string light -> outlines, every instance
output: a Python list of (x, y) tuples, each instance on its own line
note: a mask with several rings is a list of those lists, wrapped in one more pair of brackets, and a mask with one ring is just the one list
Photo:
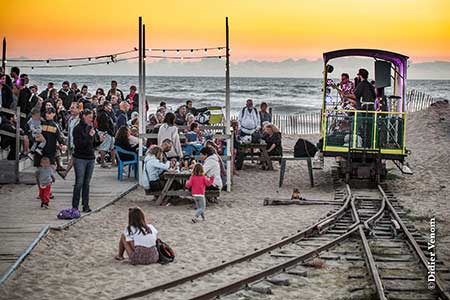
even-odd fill
[[(68, 58), (40, 59), (12, 59), (9, 61), (16, 62), (43, 62), (50, 63), (51, 61), (55, 62), (60, 61), (74, 61), (85, 60), (89, 60), (92, 58), (90, 57), (71, 57), (73, 58)], [(128, 54), (138, 50), (137, 49), (136, 47), (132, 50), (125, 51), (104, 55), (102, 55), (94, 57), (96, 59), (100, 59), (107, 58), (112, 56), (116, 57), (122, 55)]]
[(179, 54), (181, 52), (178, 50), (176, 50), (177, 54)]
[(204, 52), (207, 53), (208, 49), (206, 48), (205, 47)]
[(72, 66), (70, 64), (69, 69), (72, 69)]

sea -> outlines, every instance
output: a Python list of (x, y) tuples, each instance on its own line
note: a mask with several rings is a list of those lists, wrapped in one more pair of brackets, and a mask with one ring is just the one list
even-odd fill
[[(230, 100), (232, 113), (238, 112), (245, 104), (247, 99), (252, 99), (257, 107), (263, 101), (268, 103), (274, 113), (283, 114), (295, 114), (306, 113), (320, 110), (322, 102), (321, 97), (322, 79), (312, 78), (260, 78), (232, 77), (230, 81)], [(146, 77), (146, 94), (149, 101), (151, 112), (158, 108), (160, 101), (165, 101), (173, 110), (189, 99), (193, 101), (194, 107), (219, 106), (225, 106), (225, 78), (221, 77)], [(76, 82), (79, 88), (83, 85), (87, 85), (91, 94), (95, 93), (97, 88), (104, 88), (106, 93), (110, 87), (111, 80), (116, 80), (120, 89), (127, 94), (131, 85), (138, 85), (138, 76), (103, 76), (81, 75), (47, 75), (29, 74), (31, 84), (36, 84), (40, 91), (46, 88), (47, 82), (54, 82), (55, 86), (59, 89), (63, 81)], [(450, 99), (450, 80), (408, 80), (408, 89), (414, 89), (425, 93), (439, 99)]]

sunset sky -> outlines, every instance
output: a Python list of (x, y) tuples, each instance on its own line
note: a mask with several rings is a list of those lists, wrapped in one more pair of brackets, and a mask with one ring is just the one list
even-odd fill
[(6, 36), (8, 41), (8, 57), (23, 56), (33, 58), (40, 58), (100, 55), (137, 47), (137, 16), (142, 15), (147, 26), (148, 47), (157, 48), (182, 48), (220, 46), (225, 44), (225, 16), (229, 16), (232, 57), (233, 62), (251, 59), (277, 61), (289, 58), (317, 59), (326, 51), (342, 48), (362, 47), (387, 49), (410, 56), (414, 62), (441, 60), (450, 61), (450, 0), (398, 0), (356, 1), (316, 0), (312, 1), (290, 0), (233, 0), (227, 1), (205, 0), (125, 1), (104, 0), (44, 1), (21, 0), (17, 1), (2, 1), (0, 15), (0, 36)]

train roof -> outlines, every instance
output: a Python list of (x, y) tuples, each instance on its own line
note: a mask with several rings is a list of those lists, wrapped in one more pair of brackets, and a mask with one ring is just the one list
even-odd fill
[(402, 67), (402, 69), (407, 69), (407, 61), (410, 57), (397, 53), (383, 50), (375, 49), (360, 49), (356, 48), (354, 49), (344, 49), (327, 52), (323, 53), (323, 59), (325, 63), (332, 59), (342, 57), (355, 56), (359, 56), (372, 57), (378, 59), (382, 59), (390, 62), (398, 66)]

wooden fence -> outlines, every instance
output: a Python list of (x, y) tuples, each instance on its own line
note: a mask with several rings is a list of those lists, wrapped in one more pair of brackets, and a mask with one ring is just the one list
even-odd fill
[[(273, 124), (278, 127), (283, 134), (297, 135), (320, 134), (320, 112), (311, 112), (309, 113), (304, 113), (292, 115), (284, 114), (273, 114)], [(407, 113), (414, 112), (426, 109), (432, 105), (436, 100), (436, 99), (422, 92), (414, 90), (410, 90), (407, 94)], [(233, 115), (231, 119), (237, 119), (237, 115)]]
[(436, 103), (436, 99), (425, 93), (413, 89), (407, 92), (407, 112), (414, 112), (426, 109), (432, 105), (435, 101)]

